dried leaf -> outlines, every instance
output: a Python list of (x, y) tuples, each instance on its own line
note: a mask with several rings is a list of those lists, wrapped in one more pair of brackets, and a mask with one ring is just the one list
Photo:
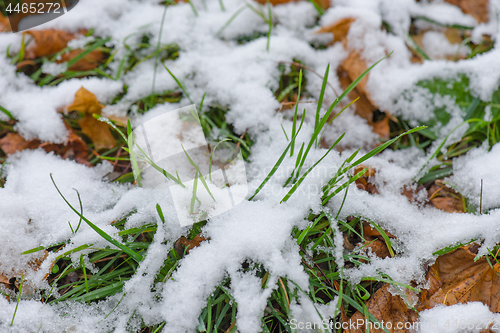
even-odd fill
[(0, 275), (0, 283), (7, 284), (9, 284), (9, 278), (6, 277), (2, 275)]
[(334, 38), (330, 43), (329, 45), (331, 45), (335, 42), (341, 41), (341, 42), (345, 40), (346, 38), (351, 25), (355, 20), (355, 18), (344, 18), (339, 20), (328, 26), (322, 27), (319, 31), (318, 29), (317, 33), (332, 33)]
[(460, 8), (465, 14), (469, 14), (475, 18), (479, 23), (483, 23), (488, 21), (489, 17), (488, 12), (489, 4), (489, 0), (444, 0), (447, 2)]
[(464, 203), (461, 195), (445, 184), (441, 180), (436, 180), (431, 186), (428, 191), (428, 193), (430, 204), (439, 209), (452, 213), (454, 212), (461, 213), (465, 212)]
[[(374, 228), (371, 227), (369, 223), (365, 222), (363, 224), (363, 235), (368, 236), (376, 237), (379, 238), (379, 237), (382, 238), (382, 236), (379, 231), (378, 231)], [(391, 238), (396, 238), (395, 236), (390, 233), (386, 231), (385, 230), (386, 235)]]
[[(375, 185), (371, 182), (373, 177), (375, 174), (375, 169), (374, 169), (370, 167), (368, 169), (362, 177), (358, 178), (355, 182), (357, 187), (370, 193), (371, 194), (377, 194), (379, 193)], [(362, 171), (367, 166), (359, 165), (355, 168), (354, 173), (356, 174)]]
[[(366, 62), (358, 51), (352, 50), (343, 62), (341, 66), (348, 74), (351, 81), (352, 82), (368, 69)], [(368, 73), (358, 84), (356, 87), (358, 91), (364, 93), (371, 102), (369, 94), (366, 91), (366, 84), (368, 80), (370, 74)]]
[(95, 146), (95, 150), (106, 149), (110, 149), (116, 146), (116, 142), (107, 124), (100, 121), (96, 119), (91, 115), (87, 115), (78, 121), (83, 133), (91, 139)]
[(184, 254), (184, 248), (187, 254), (190, 250), (194, 248), (199, 246), (202, 242), (207, 240), (208, 239), (204, 237), (200, 234), (195, 236), (192, 240), (187, 239), (186, 237), (182, 236), (175, 242), (174, 247), (177, 253), (181, 256)]
[(82, 87), (75, 93), (75, 98), (72, 104), (67, 107), (67, 111), (78, 111), (84, 113), (88, 115), (96, 114), (100, 115), (102, 109), (105, 105), (100, 104), (95, 95), (83, 87)]
[(387, 244), (382, 240), (378, 239), (374, 239), (374, 240), (365, 242), (367, 243), (366, 248), (370, 248), (371, 250), (377, 257), (382, 258), (390, 257), (390, 253), (388, 249)]
[[(74, 64), (68, 67), (68, 70), (73, 71), (88, 71), (93, 69), (97, 67), (104, 58), (105, 54), (101, 51), (97, 50), (93, 50), (78, 61)], [(85, 51), (80, 49), (76, 49), (66, 53), (62, 54), (61, 59), (57, 60), (56, 63), (61, 63), (66, 62), (74, 58), (80, 54)]]
[(0, 148), (8, 155), (12, 154), (18, 151), (25, 150), (28, 146), (28, 142), (20, 135), (16, 133), (8, 133), (4, 138), (0, 139)]
[(74, 133), (70, 127), (66, 126), (68, 133), (68, 140), (63, 144), (57, 144), (45, 142), (41, 142), (40, 140), (34, 140), (26, 141), (22, 136), (17, 133), (8, 133), (4, 138), (0, 139), (0, 148), (8, 155), (15, 153), (16, 151), (20, 151), (26, 149), (32, 149), (41, 148), (48, 152), (53, 152), (58, 155), (59, 155), (64, 159), (68, 159), (75, 160), (76, 162), (90, 166), (90, 164), (87, 160), (88, 152), (88, 148), (84, 141)]
[(464, 213), (463, 204), (460, 200), (450, 197), (437, 197), (433, 199), (432, 198), (431, 202), (433, 206), (444, 211), (451, 213)]
[[(269, 1), (273, 6), (278, 5), (279, 5), (291, 2), (302, 1), (309, 1), (307, 0), (269, 0)], [(330, 1), (328, 0), (314, 0), (318, 5), (324, 9), (325, 9), (329, 8), (330, 4)], [(259, 3), (263, 5), (267, 4), (267, 0), (255, 0)]]
[(390, 132), (389, 117), (385, 116), (382, 120), (374, 122), (371, 124), (373, 132), (379, 135), (380, 138), (384, 140), (389, 140), (390, 136)]
[(421, 293), (419, 303), (416, 309), (421, 310), (431, 308), (438, 304), (450, 305), (475, 301), (481, 302), (489, 307), (492, 312), (496, 313), (500, 312), (500, 278), (499, 271), (500, 265), (496, 264), (492, 268), (484, 257), (474, 262), (475, 254), (467, 247), (462, 247), (452, 252), (439, 257), (429, 271), (426, 278), (431, 282), (431, 288), (425, 293)]
[(69, 41), (75, 38), (75, 34), (61, 30), (51, 29), (45, 30), (32, 30), (25, 33), (33, 36), (34, 40), (26, 50), (25, 59), (35, 59), (41, 57), (46, 56), (57, 53), (64, 49)]
[(77, 120), (82, 130), (82, 132), (90, 138), (94, 144), (96, 150), (103, 149), (109, 149), (115, 147), (116, 143), (114, 138), (112, 135), (108, 125), (95, 119), (91, 114), (96, 114), (100, 115), (101, 111), (104, 106), (100, 104), (95, 95), (83, 87), (82, 87), (76, 92), (74, 102), (66, 108), (69, 111), (77, 111), (85, 114), (84, 118)]
[(0, 15), (0, 32), (7, 32), (11, 31), (10, 23), (8, 17), (6, 17), (1, 14)]
[[(391, 332), (408, 332), (404, 329), (398, 329), (397, 323), (409, 323), (414, 322), (419, 318), (415, 311), (409, 309), (401, 297), (397, 295), (392, 295), (388, 290), (389, 285), (386, 284), (374, 293), (371, 298), (367, 301), (366, 305), (370, 313), (381, 322), (385, 323), (384, 327), (389, 327), (388, 323), (390, 322), (392, 328)], [(363, 313), (357, 311), (349, 320), (349, 329), (344, 332), (353, 333), (365, 333), (365, 323), (368, 323)], [(372, 326), (369, 332), (380, 333), (385, 332), (372, 323)], [(360, 323), (364, 323), (361, 325), (357, 325)]]

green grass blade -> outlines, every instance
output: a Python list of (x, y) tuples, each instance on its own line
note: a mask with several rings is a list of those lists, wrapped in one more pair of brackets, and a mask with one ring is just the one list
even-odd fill
[(205, 188), (214, 201), (216, 201), (207, 184), (199, 168), (196, 164), (191, 158), (184, 148), (182, 144), (181, 145), (181, 146), (184, 152), (190, 163), (196, 170), (200, 176), (199, 178)]
[[(23, 282), (23, 274), (21, 277), (20, 286), (19, 288), (17, 300), (15, 309), (10, 325), (11, 326), (13, 325), (14, 321), (17, 311), (21, 296), (22, 292)], [(24, 34), (23, 37), (24, 39)]]
[(0, 111), (1, 111), (8, 116), (11, 120), (15, 120), (15, 119), (11, 113), (6, 109), (4, 107), (0, 106)]
[(138, 263), (142, 261), (143, 257), (126, 246), (120, 243), (116, 240), (107, 234), (101, 229), (94, 224), (85, 217), (78, 212), (67, 200), (60, 191), (57, 186), (53, 178), (52, 174), (50, 174), (50, 177), (59, 194), (70, 208), (78, 215), (93, 229), (102, 237), (109, 242), (115, 246), (119, 248), (132, 257)]
[[(274, 174), (280, 166), (286, 155), (286, 154), (290, 148), (292, 143), (292, 141), (290, 141), (290, 142), (273, 167), (270, 172), (256, 190), (255, 193), (247, 200), (252, 200), (260, 191)], [(305, 116), (303, 116), (298, 130), (294, 138), (298, 135), (303, 124)]]
[(182, 84), (176, 77), (166, 66), (164, 63), (162, 63), (164, 67), (169, 73), (171, 76), (176, 82), (188, 99), (193, 105), (194, 103), (190, 97), (186, 90)]
[(325, 72), (319, 97), (318, 102), (315, 118), (315, 122), (314, 127), (315, 131), (318, 126), (319, 122), (319, 118), (320, 112), (322, 105), (328, 79), (330, 64), (328, 64)]
[[(297, 97), (292, 125), (292, 132), (291, 136), (292, 138), (295, 136), (298, 108), (299, 103), (300, 99), (302, 84), (302, 69), (300, 69), (299, 74), (298, 94)], [(295, 144), (295, 140), (293, 140), (293, 144), (292, 144), (290, 152), (290, 156), (293, 156)]]
[(394, 257), (395, 255), (392, 247), (392, 243), (389, 237), (385, 231), (379, 226), (375, 223), (371, 221), (370, 222), (376, 230), (380, 233), (384, 240), (388, 248), (391, 257)]
[(337, 194), (356, 180), (363, 176), (364, 174), (368, 169), (369, 168), (366, 168), (359, 172), (334, 191), (324, 199), (323, 200), (322, 204), (325, 205), (331, 198)]
[(80, 263), (81, 267), (84, 277), (84, 282), (85, 288), (87, 295), (89, 292), (88, 282), (87, 278), (86, 269), (83, 257), (83, 254), (81, 254), (80, 257)]
[(45, 247), (41, 246), (37, 247), (23, 252), (20, 254), (22, 255), (34, 253), (45, 249)]
[(239, 8), (230, 18), (219, 30), (216, 34), (218, 36), (222, 33), (225, 28), (239, 15), (243, 10), (247, 8), (247, 6), (242, 6), (244, 7)]
[(292, 187), (290, 190), (281, 201), (280, 203), (286, 202), (289, 198), (296, 190), (307, 176), (313, 169), (318, 164), (326, 157), (329, 153), (341, 140), (345, 135), (345, 133), (343, 133), (336, 141), (321, 158), (308, 169), (301, 177)]
[(161, 208), (159, 204), (157, 204), (156, 207), (156, 209), (161, 221), (164, 223), (165, 223), (165, 219)]

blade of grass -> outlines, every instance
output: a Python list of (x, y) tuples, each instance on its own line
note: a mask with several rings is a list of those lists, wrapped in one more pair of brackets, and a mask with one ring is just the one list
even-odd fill
[(49, 175), (56, 189), (60, 195), (69, 207), (87, 223), (91, 228), (95, 230), (98, 234), (109, 242), (122, 250), (135, 260), (135, 261), (139, 263), (142, 261), (143, 257), (126, 246), (120, 243), (106, 233), (78, 212), (67, 200), (63, 195), (57, 186), (53, 178), (52, 174)]
[[(244, 6), (238, 9), (230, 18), (219, 30), (216, 34), (218, 37), (226, 27), (241, 13), (244, 9), (248, 8), (248, 7), (244, 5)], [(223, 0), (219, 0), (221, 1)]]
[(286, 202), (289, 198), (296, 190), (307, 176), (313, 169), (318, 164), (326, 157), (329, 153), (341, 140), (345, 135), (345, 133), (343, 133), (336, 141), (321, 158), (308, 169), (301, 177), (292, 187), (290, 190), (281, 201), (280, 203)]
[[(23, 282), (23, 274), (21, 277), (20, 286), (19, 288), (17, 300), (15, 310), (11, 321), (10, 326), (13, 326), (14, 321), (17, 311), (21, 296), (22, 292)], [(24, 34), (23, 36), (23, 41), (24, 39)]]
[(207, 184), (199, 168), (194, 161), (193, 161), (184, 148), (182, 144), (181, 145), (181, 146), (183, 150), (191, 165), (195, 168), (197, 172), (200, 176), (200, 180), (207, 191), (214, 201), (216, 201)]
[(165, 223), (165, 219), (161, 208), (159, 204), (157, 204), (156, 207), (156, 209), (161, 221), (164, 223)]
[(183, 85), (181, 83), (172, 72), (168, 69), (164, 63), (162, 63), (164, 67), (169, 73), (171, 76), (176, 82), (188, 99), (193, 105), (194, 103), (187, 92)]
[(11, 120), (15, 120), (15, 119), (11, 113), (6, 109), (4, 107), (0, 106), (0, 111), (1, 111), (8, 116)]
[[(262, 183), (258, 187), (255, 192), (248, 200), (252, 200), (261, 190), (278, 169), (284, 159), (286, 155), (286, 154), (290, 148), (292, 143), (292, 141), (290, 141), (285, 150), (281, 155), (278, 160), (273, 167)], [(291, 139), (294, 139), (298, 134), (303, 124), (305, 117), (305, 111), (302, 118), (302, 119), (296, 134), (294, 138)]]
[(392, 243), (386, 232), (379, 226), (375, 223), (373, 221), (369, 221), (378, 232), (380, 233), (384, 240), (386, 244), (391, 257), (394, 257), (395, 255), (392, 247)]
[[(299, 103), (300, 99), (302, 84), (302, 69), (300, 69), (299, 74), (298, 93), (296, 102), (295, 107), (294, 115), (292, 125), (292, 135), (291, 133), (292, 138), (295, 136), (298, 108)], [(293, 143), (291, 147), (290, 153), (290, 157), (293, 156), (295, 144), (295, 140), (293, 140)]]
[(83, 254), (81, 254), (80, 257), (80, 263), (84, 277), (84, 282), (85, 288), (87, 295), (89, 292), (88, 282), (87, 278), (86, 269), (83, 257)]

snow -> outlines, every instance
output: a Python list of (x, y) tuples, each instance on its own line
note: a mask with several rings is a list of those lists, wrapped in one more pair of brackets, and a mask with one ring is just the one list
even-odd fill
[[(5, 187), (0, 189), (0, 274), (10, 277), (24, 273), (27, 285), (40, 290), (50, 288), (44, 278), (57, 254), (50, 254), (37, 271), (30, 269), (29, 262), (43, 256), (43, 251), (21, 256), (20, 252), (69, 240), (66, 251), (91, 242), (97, 248), (110, 245), (85, 223), (74, 236), (68, 223), (75, 227), (79, 219), (60, 197), (50, 179), (51, 173), (60, 191), (75, 208), (80, 207), (75, 189), (80, 193), (85, 216), (113, 237), (119, 232), (109, 222), (127, 216), (126, 228), (157, 222), (156, 236), (137, 272), (124, 286), (124, 291), (96, 305), (78, 304), (45, 305), (27, 296), (21, 300), (13, 327), (8, 327), (16, 304), (0, 297), (0, 330), (7, 332), (43, 331), (104, 332), (123, 332), (140, 324), (134, 313), (150, 325), (165, 321), (167, 332), (194, 332), (206, 300), (220, 283), (230, 277), (230, 293), (238, 304), (237, 325), (239, 332), (258, 332), (269, 294), (279, 287), (278, 277), (285, 277), (308, 291), (308, 276), (302, 269), (298, 246), (290, 233), (294, 227), (302, 229), (308, 225), (304, 217), (322, 210), (319, 189), (358, 146), (365, 153), (377, 138), (365, 121), (348, 109), (321, 133), (325, 142), (331, 144), (345, 131), (341, 154), (333, 150), (308, 176), (287, 203), (279, 204), (290, 188), (282, 188), (296, 160), (288, 157), (256, 198), (213, 213), (202, 233), (209, 239), (183, 259), (170, 280), (154, 287), (154, 277), (175, 240), (189, 231), (188, 223), (178, 223), (179, 204), (188, 205), (190, 196), (176, 195), (154, 186), (117, 185), (105, 177), (113, 169), (107, 161), (90, 168), (40, 150), (19, 152), (7, 158)], [(58, 28), (73, 31), (94, 28), (96, 36), (109, 37), (117, 53), (110, 66), (114, 77), (128, 45), (138, 44), (142, 35), (151, 34), (151, 44), (157, 44), (161, 30), (161, 44), (175, 43), (180, 47), (179, 58), (165, 61), (165, 66), (180, 80), (196, 106), (205, 96), (204, 105), (215, 103), (231, 106), (226, 118), (240, 135), (246, 130), (255, 142), (245, 174), (228, 174), (242, 185), (240, 196), (253, 193), (267, 175), (288, 143), (281, 126), (290, 134), (292, 130), (291, 111), (277, 112), (281, 107), (273, 93), (279, 82), (278, 64), (298, 59), (321, 75), (330, 63), (329, 81), (337, 92), (342, 90), (335, 70), (351, 50), (357, 50), (370, 65), (391, 51), (395, 52), (371, 71), (366, 89), (377, 106), (411, 122), (426, 121), (432, 117), (434, 106), (443, 106), (451, 115), (451, 121), (435, 134), (442, 140), (462, 120), (463, 112), (450, 97), (431, 94), (428, 90), (414, 86), (418, 81), (437, 77), (447, 79), (468, 75), (472, 94), (487, 103), (500, 83), (499, 48), (460, 62), (437, 60), (412, 65), (405, 35), (412, 17), (422, 16), (442, 24), (458, 24), (473, 27), (473, 39), (489, 32), (495, 40), (500, 32), (495, 14), (487, 24), (479, 24), (469, 15), (446, 3), (390, 0), (335, 0), (318, 22), (323, 27), (341, 18), (355, 17), (345, 48), (340, 42), (323, 50), (312, 48), (309, 44), (329, 39), (315, 34), (317, 13), (310, 1), (291, 3), (271, 8), (274, 23), (267, 50), (268, 24), (240, 0), (224, 1), (225, 11), (221, 10), (219, 0), (206, 0), (207, 9), (194, 0), (198, 17), (187, 2), (166, 8), (164, 26), (160, 26), (164, 10), (156, 1), (114, 0), (81, 0), (74, 10), (36, 29)], [(386, 273), (396, 282), (424, 284), (424, 266), (435, 261), (435, 250), (474, 238), (485, 240), (478, 254), (485, 254), (498, 240), (500, 184), (495, 174), (500, 158), (500, 143), (490, 148), (480, 146), (454, 161), (454, 175), (446, 180), (478, 207), (483, 179), (482, 214), (451, 214), (408, 201), (400, 192), (410, 185), (429, 157), (417, 149), (387, 151), (363, 163), (377, 169), (375, 181), (380, 194), (373, 196), (351, 185), (339, 218), (355, 215), (369, 219), (397, 237), (399, 257), (374, 260), (357, 268), (344, 268), (344, 277), (354, 284), (364, 277)], [(178, 91), (177, 83), (159, 63), (154, 84), (155, 60), (145, 61), (118, 80), (91, 78), (66, 80), (54, 87), (38, 87), (11, 64), (5, 53), (10, 45), (10, 54), (19, 51), (21, 34), (0, 34), (0, 103), (19, 120), (15, 129), (27, 139), (36, 138), (61, 144), (68, 136), (59, 111), (72, 102), (76, 91), (82, 86), (94, 93), (102, 104), (108, 103), (128, 85), (128, 91), (119, 105), (107, 106), (102, 113), (122, 116), (130, 104), (155, 92)], [(447, 318), (497, 318), (484, 306), (476, 303), (430, 309), (421, 313), (422, 332), (434, 332), (433, 323)], [(337, 301), (333, 299), (328, 305), (314, 304), (305, 296), (290, 305), (295, 320), (317, 322), (334, 314)], [(303, 71), (312, 103), (300, 105), (299, 112), (306, 109), (306, 120), (296, 143), (310, 139), (322, 80), (309, 71)], [(131, 121), (136, 129), (159, 115), (193, 104), (185, 97), (180, 102), (158, 106), (144, 115), (134, 114)], [(432, 56), (454, 55), (458, 47), (444, 42), (444, 34), (427, 32), (423, 40), (427, 49), (436, 51)], [(262, 265), (271, 274), (266, 289), (252, 272), (241, 272), (244, 260)], [(333, 252), (340, 267), (343, 239), (337, 229)], [(312, 149), (304, 166), (304, 171), (325, 153), (325, 149)], [(325, 207), (332, 214), (340, 209), (343, 191)], [(337, 96), (328, 87), (321, 113)], [(179, 128), (166, 121), (173, 128), (162, 139), (176, 140)], [(60, 65), (46, 64), (42, 70), (54, 74), (61, 70)], [(191, 147), (204, 145), (204, 138), (193, 133)], [(81, 47), (92, 38), (72, 40), (70, 47)], [(261, 33), (258, 39), (240, 43), (236, 39)], [(155, 205), (160, 205), (167, 221), (161, 224)], [(391, 24), (394, 34), (379, 29), (383, 21)], [(80, 253), (88, 254), (90, 249), (72, 255), (76, 263)], [(492, 11), (500, 12), (499, 5), (492, 1)], [(252, 2), (253, 7), (268, 9)], [(242, 8), (232, 22), (224, 26)]]
[(420, 312), (420, 319), (419, 323), (415, 325), (416, 331), (420, 333), (443, 332), (468, 332), (466, 333), (481, 332), (488, 329), (498, 332), (499, 326), (500, 315), (492, 313), (487, 306), (479, 302), (472, 302), (464, 304), (458, 304), (450, 306), (437, 306), (431, 309)]

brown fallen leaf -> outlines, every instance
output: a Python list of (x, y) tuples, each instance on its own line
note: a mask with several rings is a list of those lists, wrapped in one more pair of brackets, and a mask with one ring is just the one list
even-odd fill
[(6, 277), (0, 274), (0, 283), (7, 284), (9, 284), (9, 278)]
[(419, 185), (415, 190), (405, 185), (401, 193), (401, 194), (407, 197), (410, 202), (414, 202), (416, 200), (415, 196), (422, 190), (426, 188), (423, 185)]
[(48, 152), (53, 152), (58, 155), (59, 155), (64, 159), (70, 159), (82, 164), (89, 166), (91, 166), (87, 160), (88, 152), (88, 148), (84, 141), (80, 137), (76, 135), (70, 127), (66, 126), (68, 133), (68, 138), (64, 144), (57, 144), (45, 142), (36, 139), (27, 141), (20, 135), (17, 133), (8, 133), (4, 138), (0, 139), (0, 148), (8, 155), (27, 149), (32, 149), (41, 148)]
[[(278, 5), (279, 5), (291, 2), (302, 1), (306, 1), (304, 0), (269, 0), (269, 1), (273, 6)], [(328, 0), (314, 0), (321, 8), (326, 9), (330, 7), (330, 1)], [(267, 3), (267, 0), (255, 0), (259, 3), (263, 5)]]
[(344, 18), (337, 21), (330, 25), (323, 27), (315, 33), (332, 33), (334, 38), (333, 39), (329, 44), (330, 45), (331, 45), (335, 42), (341, 41), (341, 42), (345, 40), (346, 38), (351, 25), (355, 20), (355, 18), (351, 18), (347, 17), (349, 18)]
[(0, 15), (0, 32), (7, 32), (11, 31), (10, 24), (8, 17), (6, 17), (1, 14)]
[[(386, 243), (382, 240), (374, 237), (369, 236), (365, 238), (368, 240), (364, 243), (366, 251), (369, 248), (377, 257), (382, 258), (390, 257), (391, 256)], [(367, 262), (363, 259), (360, 259), (361, 262)]]
[(474, 262), (476, 254), (471, 251), (469, 247), (461, 247), (450, 253), (438, 257), (435, 264), (431, 267), (427, 275), (427, 279), (430, 283), (431, 287), (424, 293), (422, 292), (417, 306), (417, 310), (429, 309), (439, 304), (450, 305), (475, 301), (479, 301), (488, 306), (493, 313), (500, 313), (500, 265), (496, 262), (492, 268), (484, 257)]
[(115, 147), (116, 143), (114, 138), (112, 135), (108, 125), (99, 121), (93, 117), (93, 114), (101, 115), (101, 111), (104, 106), (99, 103), (95, 95), (87, 90), (83, 86), (75, 93), (75, 98), (73, 103), (67, 107), (67, 111), (77, 111), (83, 113), (84, 117), (78, 120), (78, 122), (82, 130), (82, 132), (90, 138), (94, 144), (96, 150), (103, 149), (109, 149)]
[(22, 136), (17, 133), (8, 133), (4, 138), (0, 139), (0, 149), (1, 149), (8, 155), (12, 154), (18, 151), (21, 151), (28, 148), (28, 143)]
[[(68, 67), (68, 70), (73, 71), (88, 71), (96, 68), (105, 57), (104, 52), (97, 50), (93, 50), (78, 61), (72, 65)], [(60, 63), (66, 62), (80, 55), (84, 51), (80, 49), (76, 49), (66, 53), (62, 54), (60, 59), (55, 62)]]
[(460, 213), (465, 213), (464, 201), (461, 194), (458, 193), (444, 183), (440, 180), (436, 180), (431, 186), (428, 191), (429, 200), (430, 204), (437, 208), (445, 211), (451, 213), (455, 212)]
[[(368, 169), (362, 177), (358, 178), (355, 182), (357, 187), (370, 193), (371, 194), (377, 194), (379, 193), (375, 185), (372, 183), (373, 177), (375, 174), (376, 170), (368, 166)], [(354, 169), (354, 174), (358, 174), (357, 173), (362, 171), (367, 166), (359, 165)]]
[[(379, 109), (372, 103), (364, 89), (368, 78), (368, 74), (348, 95), (351, 100), (358, 99), (354, 104), (356, 111), (354, 113), (367, 120), (367, 123), (372, 127), (372, 131), (377, 134), (384, 140), (388, 140), (390, 136), (389, 119), (385, 114), (381, 120), (376, 121), (374, 116)], [(357, 52), (351, 52), (338, 69), (337, 72), (342, 89), (345, 89), (361, 74), (367, 69), (365, 61), (361, 58)]]
[(83, 87), (82, 87), (76, 92), (74, 102), (67, 107), (67, 111), (78, 111), (87, 114), (100, 114), (102, 109), (105, 105), (100, 104), (95, 95)]
[[(65, 31), (53, 29), (49, 29), (45, 30), (34, 30), (25, 32), (33, 37), (33, 40), (26, 50), (25, 59), (29, 61), (38, 58), (54, 54), (59, 52), (66, 48), (69, 41), (77, 37), (78, 34), (82, 35), (86, 34), (87, 30), (81, 30), (76, 34)], [(99, 64), (105, 58), (105, 54), (101, 51), (97, 50), (93, 50), (68, 68), (68, 70), (75, 71), (87, 71), (96, 68)], [(82, 49), (76, 49), (62, 54), (60, 59), (56, 60), (56, 63), (61, 63), (69, 61), (84, 52)], [(17, 65), (18, 69), (32, 63), (24, 61)]]
[[(443, 56), (432, 56), (428, 49), (427, 50), (423, 42), (424, 35), (432, 29), (423, 29), (412, 35), (411, 36), (416, 45), (422, 49), (427, 55), (433, 59), (443, 59), (452, 61), (464, 59), (466, 58), (466, 55), (458, 53), (450, 54)], [(457, 28), (452, 28), (448, 27), (441, 31), (445, 36), (448, 41), (455, 46), (457, 50), (459, 49), (461, 44), (465, 38), (462, 34), (461, 30)], [(414, 54), (410, 60), (415, 63), (416, 62), (422, 63), (425, 60), (421, 54), (417, 54), (414, 49), (410, 49)]]
[[(372, 228), (370, 224), (367, 222), (363, 222), (363, 235), (368, 236), (376, 237), (378, 238), (382, 238), (383, 240), (382, 236), (379, 231), (374, 228)], [(385, 231), (386, 235), (391, 238), (396, 238), (396, 237), (387, 231)]]
[(190, 250), (196, 247), (200, 246), (200, 244), (204, 241), (209, 240), (200, 234), (195, 236), (192, 240), (187, 239), (186, 237), (182, 236), (175, 242), (174, 247), (174, 248), (181, 257), (184, 253), (185, 250), (187, 255), (188, 254)]
[(479, 23), (483, 23), (488, 21), (489, 17), (489, 10), (488, 12), (489, 4), (489, 0), (444, 0), (447, 2), (460, 8), (465, 14), (469, 14), (475, 18)]
[(63, 50), (67, 45), (69, 41), (75, 38), (75, 34), (61, 30), (51, 29), (46, 30), (31, 30), (25, 33), (33, 36), (33, 41), (26, 50), (25, 57), (27, 59), (34, 59), (49, 55), (54, 54)]
[[(329, 45), (341, 41), (349, 53), (337, 70), (337, 74), (342, 88), (345, 89), (368, 68), (366, 62), (358, 51), (348, 47), (347, 36), (352, 23), (357, 19), (351, 17), (347, 17), (339, 20), (330, 25), (323, 27), (316, 32), (319, 33), (332, 33), (334, 38)], [(389, 118), (382, 112), (378, 112), (379, 108), (373, 102), (366, 90), (366, 85), (369, 75), (368, 73), (348, 95), (351, 100), (358, 99), (354, 105), (356, 109), (355, 113), (361, 117), (367, 120), (368, 124), (372, 127), (372, 131), (380, 136), (383, 140), (388, 140), (390, 136), (389, 130)], [(375, 119), (377, 113), (383, 116)]]
[[(386, 284), (379, 289), (378, 289), (366, 303), (366, 307), (371, 314), (381, 322), (383, 321), (384, 327), (388, 327), (389, 322), (392, 329), (387, 329), (391, 332), (409, 332), (405, 329), (399, 329), (397, 323), (411, 323), (417, 321), (418, 317), (416, 312), (408, 308), (402, 298), (398, 295), (394, 296), (388, 290), (389, 284)], [(378, 326), (365, 320), (364, 314), (358, 311), (349, 319), (349, 329), (345, 330), (345, 332), (352, 333), (365, 333), (365, 323), (368, 323), (369, 332), (378, 333), (384, 332), (384, 330)]]

